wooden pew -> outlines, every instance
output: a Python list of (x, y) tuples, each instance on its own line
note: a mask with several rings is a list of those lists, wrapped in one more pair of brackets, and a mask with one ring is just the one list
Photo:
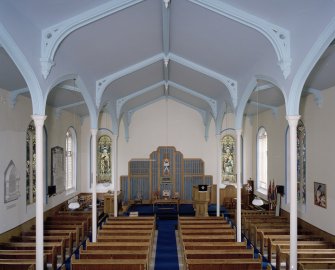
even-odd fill
[(252, 259), (254, 256), (254, 249), (252, 248), (248, 249), (243, 249), (223, 250), (185, 250), (184, 252), (185, 258), (190, 259), (232, 259), (247, 258)]
[[(7, 249), (9, 250), (0, 250), (0, 258), (17, 259), (21, 259), (19, 258), (26, 259), (35, 259), (36, 254), (36, 250), (13, 250)], [(44, 250), (44, 256), (46, 256), (46, 260), (51, 266), (53, 270), (57, 270), (57, 253), (55, 248), (48, 250)]]
[[(63, 229), (58, 230), (54, 229), (50, 230), (45, 230), (43, 231), (44, 237), (49, 236), (58, 236), (62, 237), (63, 236), (67, 236), (70, 234), (71, 234), (72, 242), (72, 247), (76, 247), (76, 248), (80, 246), (80, 241), (79, 236), (80, 238), (80, 232), (79, 228), (75, 228), (77, 229), (67, 229), (61, 230)], [(36, 231), (32, 230), (30, 231), (26, 231), (21, 233), (21, 236), (32, 236), (36, 235)]]
[[(73, 244), (72, 233), (70, 232), (69, 234), (63, 235), (44, 235), (43, 239), (45, 243), (46, 242), (56, 242), (60, 240), (63, 240), (65, 244), (65, 249), (68, 249), (69, 257), (70, 257), (73, 251)], [(36, 235), (23, 235), (19, 236), (13, 236), (11, 239), (12, 242), (36, 242)]]
[(333, 260), (323, 261), (322, 262), (318, 261), (305, 261), (301, 260), (303, 261), (298, 262), (298, 270), (319, 270), (326, 269), (331, 270), (335, 270), (335, 263)]
[[(71, 223), (71, 221), (64, 221), (63, 223), (59, 221), (60, 222), (48, 223), (44, 223), (44, 231), (49, 230), (55, 230), (53, 229), (59, 230), (76, 229), (76, 231), (78, 226), (79, 228), (79, 239), (83, 241), (84, 240), (87, 238), (88, 234), (86, 231), (87, 226), (86, 222), (75, 221), (74, 223)], [(34, 230), (36, 230), (34, 226), (31, 228)]]
[(83, 236), (87, 236), (89, 233), (89, 227), (92, 225), (88, 223), (88, 221), (77, 220), (73, 219), (70, 220), (65, 218), (63, 220), (58, 217), (59, 218), (52, 218), (46, 219), (48, 220), (44, 222), (44, 226), (46, 227), (51, 225), (55, 226), (64, 225), (79, 225), (83, 226), (83, 230), (82, 234)]
[(152, 229), (146, 230), (141, 230), (137, 231), (133, 229), (134, 230), (110, 230), (102, 228), (97, 231), (98, 235), (104, 235), (106, 236), (111, 235), (109, 236), (118, 235), (127, 235), (132, 236), (130, 235), (137, 236), (135, 235), (143, 236), (145, 235), (153, 237), (153, 231)]
[[(256, 240), (259, 238), (260, 242), (260, 251), (263, 255), (264, 253), (264, 249), (267, 243), (268, 243), (268, 239), (269, 237), (273, 237), (273, 235), (290, 235), (290, 228), (261, 228), (257, 229), (256, 234), (257, 235)], [(298, 229), (298, 234), (301, 235), (312, 235), (312, 232), (304, 230), (305, 229)], [(255, 243), (257, 247), (257, 242), (255, 242)]]
[[(36, 243), (32, 242), (20, 242), (16, 243), (12, 242), (7, 242), (3, 243), (0, 243), (0, 249), (27, 250), (36, 250)], [(57, 254), (60, 254), (61, 259), (61, 263), (64, 263), (65, 259), (65, 243), (64, 239), (56, 242), (44, 242), (44, 249), (47, 250), (51, 250), (51, 249), (55, 248), (57, 252)]]
[(141, 242), (123, 242), (125, 243), (119, 242), (91, 242), (87, 241), (86, 244), (86, 250), (147, 250), (149, 253), (150, 247), (151, 249), (150, 244)]
[(135, 259), (131, 260), (125, 259), (106, 259), (102, 260), (96, 259), (72, 259), (71, 262), (71, 269), (74, 270), (129, 270), (146, 270), (147, 261), (144, 259)]
[(211, 229), (215, 229), (222, 228), (220, 229), (227, 228), (227, 229), (230, 228), (231, 230), (231, 225), (227, 223), (228, 224), (195, 224), (179, 225), (179, 228), (186, 229), (205, 229), (203, 228)]
[[(36, 260), (34, 259), (24, 259), (20, 260), (16, 259), (0, 259), (0, 270), (35, 270), (36, 268)], [(46, 270), (46, 265), (44, 267)]]
[(122, 224), (118, 225), (113, 225), (105, 224), (101, 227), (104, 229), (110, 229), (115, 230), (113, 229), (124, 230), (130, 230), (128, 229), (135, 230), (133, 229), (140, 230), (146, 230), (150, 229), (154, 230), (155, 229), (154, 225), (148, 224), (143, 225), (127, 224), (126, 225)]
[(234, 234), (230, 234), (226, 235), (216, 234), (218, 235), (196, 235), (198, 236), (192, 235), (184, 235), (180, 236), (182, 237), (181, 239), (184, 243), (189, 242), (228, 242), (232, 242), (236, 240), (236, 238)]
[(110, 259), (126, 259), (130, 260), (139, 259), (143, 259), (147, 261), (146, 269), (149, 269), (150, 260), (151, 254), (146, 250), (80, 250), (79, 260), (80, 259), (97, 259), (101, 260)]
[(211, 270), (222, 270), (226, 269), (233, 270), (261, 270), (262, 268), (262, 261), (261, 257), (258, 259), (204, 259), (186, 259), (186, 263), (187, 267), (188, 270), (204, 270), (202, 269)]
[(257, 229), (270, 228), (289, 228), (291, 224), (287, 223), (251, 223), (249, 227), (248, 237), (251, 242), (256, 243), (258, 239), (257, 238)]
[(234, 234), (236, 233), (234, 229), (230, 228), (226, 229), (192, 229), (180, 229), (181, 234), (186, 235), (205, 235), (222, 234)]
[[(280, 239), (277, 235), (275, 238), (269, 238), (268, 241), (268, 251), (267, 256), (269, 261), (273, 260), (272, 259), (273, 253), (276, 253), (277, 247), (278, 244), (283, 249), (291, 247), (290, 246), (290, 236), (288, 235), (284, 235), (286, 236), (281, 236)], [(318, 239), (317, 237), (315, 238), (308, 237), (308, 235), (297, 235), (297, 246), (307, 246), (311, 245), (315, 248), (327, 248), (331, 246), (328, 242)]]
[[(297, 254), (298, 264), (301, 260), (305, 260), (308, 259), (316, 261), (320, 261), (320, 259), (328, 259), (335, 258), (335, 249), (307, 249), (301, 250), (297, 249)], [(277, 251), (277, 257), (279, 254), (278, 262), (279, 267), (283, 261), (285, 261), (286, 265), (286, 269), (289, 270), (290, 254), (290, 253), (289, 249), (282, 249)]]
[(249, 240), (252, 236), (252, 233), (254, 232), (251, 231), (255, 224), (263, 224), (267, 223), (276, 224), (288, 224), (288, 219), (283, 217), (277, 216), (273, 216), (268, 217), (264, 215), (263, 216), (257, 217), (249, 217), (244, 220), (243, 227), (244, 232), (249, 238)]
[(186, 242), (188, 243), (183, 243), (183, 249), (186, 250), (225, 250), (242, 249), (246, 249), (247, 247), (247, 243), (245, 242)]

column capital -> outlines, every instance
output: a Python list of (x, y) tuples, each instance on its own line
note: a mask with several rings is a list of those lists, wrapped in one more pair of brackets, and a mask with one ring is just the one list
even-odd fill
[(45, 115), (31, 115), (31, 118), (34, 120), (35, 126), (43, 126), (44, 124), (45, 119), (46, 121), (47, 116)]
[(237, 135), (240, 136), (242, 135), (242, 129), (237, 129), (235, 130)]
[(96, 136), (98, 131), (99, 130), (95, 128), (91, 128), (91, 132), (92, 136)]
[(300, 115), (287, 115), (286, 118), (290, 126), (293, 125), (297, 125), (298, 122), (301, 117)]

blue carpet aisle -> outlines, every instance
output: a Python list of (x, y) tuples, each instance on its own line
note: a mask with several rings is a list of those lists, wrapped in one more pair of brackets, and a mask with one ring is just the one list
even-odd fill
[(175, 229), (177, 224), (177, 220), (159, 219), (157, 220), (158, 234), (156, 252), (155, 266), (155, 270), (179, 270), (178, 255), (176, 241), (175, 233)]

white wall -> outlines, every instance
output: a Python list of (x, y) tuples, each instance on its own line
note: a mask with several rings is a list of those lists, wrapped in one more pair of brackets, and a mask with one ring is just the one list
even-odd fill
[[(128, 162), (134, 158), (149, 158), (150, 153), (154, 151), (160, 146), (174, 146), (176, 150), (182, 152), (185, 158), (202, 158), (205, 163), (205, 174), (213, 176), (213, 180), (215, 183), (217, 178), (216, 149), (216, 140), (214, 124), (212, 120), (210, 127), (208, 141), (205, 140), (205, 128), (201, 116), (198, 112), (175, 101), (163, 99), (152, 104), (137, 111), (133, 114), (129, 128), (129, 141), (127, 142), (125, 138), (125, 132), (123, 122), (120, 123), (118, 142), (118, 175), (128, 175)], [(89, 160), (89, 148), (88, 148), (90, 133), (89, 121), (86, 118), (82, 126), (82, 143), (84, 141), (82, 159), (83, 169), (82, 173), (83, 187), (86, 187), (85, 191), (89, 190), (88, 180)], [(106, 128), (111, 129), (111, 123), (105, 115), (100, 118), (100, 128)]]
[[(316, 104), (312, 95), (308, 96), (301, 101), (300, 110), (301, 118), (305, 125), (306, 131), (306, 179), (307, 183), (306, 192), (306, 211), (299, 210), (298, 216), (307, 222), (316, 226), (332, 234), (335, 234), (335, 220), (332, 218), (335, 213), (334, 197), (335, 183), (333, 170), (335, 161), (334, 157), (335, 151), (334, 137), (335, 131), (335, 126), (332, 118), (335, 113), (335, 88), (324, 90), (322, 92), (324, 102), (320, 108)], [(276, 185), (286, 185), (285, 164), (286, 160), (285, 151), (285, 139), (288, 123), (285, 117), (286, 112), (284, 106), (279, 108), (278, 117), (274, 117), (270, 110), (263, 113), (259, 114), (259, 126), (264, 126), (268, 134), (268, 180), (274, 180)], [(252, 149), (245, 149), (245, 167), (250, 168), (250, 160), (252, 164), (252, 178), (256, 180), (256, 137), (257, 123), (245, 119), (244, 138), (252, 145)], [(327, 209), (314, 205), (314, 182), (318, 182), (326, 184), (327, 188)], [(289, 211), (290, 205), (285, 203), (285, 198), (282, 202), (283, 209)], [(249, 123), (252, 123), (252, 129), (248, 128)], [(248, 147), (247, 142), (243, 146)]]
[[(0, 158), (0, 216), (5, 217), (0, 224), (0, 233), (4, 232), (15, 227), (28, 220), (35, 217), (35, 204), (26, 206), (26, 177), (25, 173), (26, 169), (26, 130), (29, 124), (32, 120), (31, 116), (32, 112), (31, 99), (19, 95), (15, 108), (10, 108), (8, 102), (0, 103), (0, 147), (1, 151)], [(48, 108), (48, 117), (45, 123), (48, 135), (48, 170), (49, 168), (48, 180), (50, 184), (50, 163), (51, 159), (50, 152), (50, 148), (57, 145), (65, 148), (65, 135), (66, 131), (69, 126), (74, 126), (78, 135), (78, 143), (80, 144), (80, 120), (72, 114), (64, 112), (58, 120)], [(20, 195), (19, 199), (4, 204), (4, 173), (11, 159), (14, 162), (20, 177), (19, 185)], [(62, 193), (48, 199), (48, 203), (45, 206), (45, 210), (49, 209), (74, 195), (64, 193)], [(7, 91), (0, 89), (0, 95), (5, 98), (9, 95)], [(79, 173), (78, 180), (81, 177)]]

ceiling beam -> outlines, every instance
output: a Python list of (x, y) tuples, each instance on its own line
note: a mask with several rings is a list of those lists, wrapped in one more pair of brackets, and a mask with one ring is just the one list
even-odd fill
[(65, 84), (61, 84), (56, 87), (58, 87), (62, 89), (67, 90), (73, 91), (81, 93), (81, 91), (77, 86), (76, 88), (75, 83), (74, 81), (74, 85)]
[(292, 58), (291, 60), (290, 31), (282, 27), (276, 25), (258, 17), (248, 13), (242, 10), (238, 9), (219, 0), (188, 0), (191, 2), (198, 5), (203, 7), (216, 13), (224, 16), (254, 29), (262, 34), (269, 40), (273, 47), (277, 56), (278, 63), (283, 73), (285, 80), (291, 72), (291, 66)]
[(9, 97), (9, 101), (8, 99), (9, 106), (13, 109), (15, 107), (17, 100), (17, 96), (21, 94), (29, 92), (29, 88), (25, 87), (27, 88), (23, 88), (15, 90), (10, 92)]
[(248, 103), (255, 106), (263, 108), (272, 110), (272, 114), (277, 118), (278, 114), (278, 109), (277, 107), (265, 104), (253, 101), (249, 101)]
[(55, 108), (55, 115), (57, 119), (58, 119), (61, 113), (61, 111), (67, 109), (79, 106), (87, 103), (84, 102), (86, 101), (79, 101), (81, 102), (72, 103), (67, 105), (61, 106)]
[(260, 85), (256, 87), (254, 91), (256, 92), (258, 91), (262, 91), (271, 89), (275, 87), (273, 84), (262, 84), (264, 85)]
[(314, 100), (316, 104), (319, 108), (321, 108), (323, 103), (323, 96), (320, 90), (313, 88), (308, 88), (303, 90), (305, 91), (305, 92), (313, 95), (314, 96)]
[(116, 104), (116, 111), (117, 119), (119, 119), (120, 118), (123, 105), (128, 101), (134, 98), (156, 89), (165, 85), (165, 82), (163, 81), (157, 83), (143, 89), (137, 91), (133, 93), (123, 97), (117, 99)]
[(218, 80), (222, 83), (228, 88), (230, 95), (232, 99), (232, 104), (234, 108), (236, 108), (237, 102), (237, 81), (234, 80), (228, 77), (202, 66), (188, 60), (172, 53), (169, 54), (170, 59), (180, 64), (199, 72), (204, 74), (212, 78), (214, 78)]
[(130, 66), (126, 68), (107, 76), (96, 81), (96, 104), (98, 108), (101, 104), (101, 100), (103, 93), (107, 86), (113, 82), (114, 81), (124, 76), (128, 75), (132, 73), (148, 66), (164, 59), (164, 54), (161, 53), (156, 55), (145, 60)]
[(40, 61), (42, 74), (45, 79), (47, 78), (54, 63), (54, 57), (57, 50), (62, 41), (71, 33), (76, 30), (82, 27), (119, 11), (139, 3), (144, 0), (113, 0), (86, 11), (78, 15), (65, 20), (50, 27), (46, 28), (42, 30), (41, 45), (41, 56)]
[(197, 92), (191, 89), (185, 87), (179, 84), (169, 81), (169, 85), (173, 87), (191, 95), (207, 102), (211, 109), (212, 114), (214, 119), (216, 119), (217, 115), (217, 101), (204, 95)]

